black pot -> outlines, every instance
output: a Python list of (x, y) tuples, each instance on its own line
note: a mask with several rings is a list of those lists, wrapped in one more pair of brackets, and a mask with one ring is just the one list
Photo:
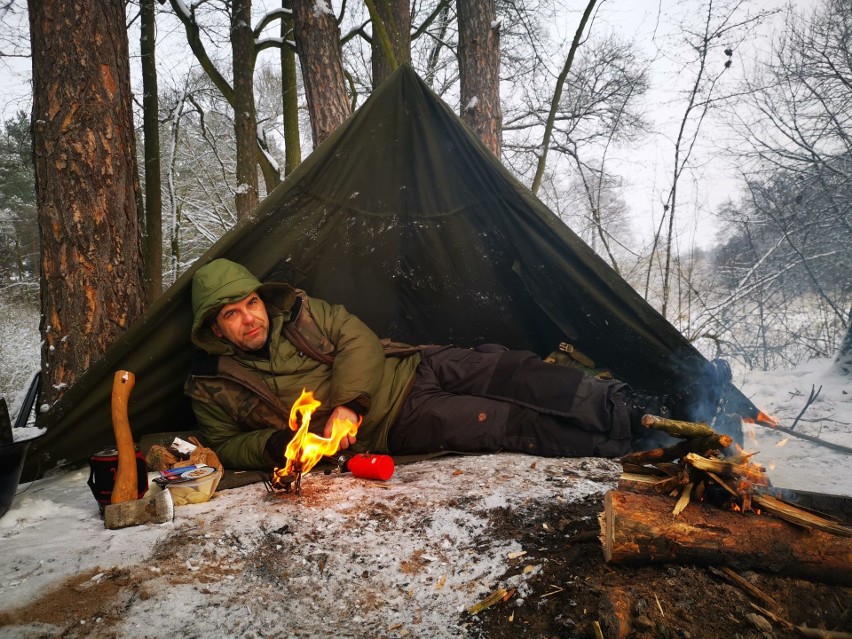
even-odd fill
[(0, 518), (7, 512), (16, 494), (26, 455), (31, 443), (39, 437), (17, 441), (0, 446)]

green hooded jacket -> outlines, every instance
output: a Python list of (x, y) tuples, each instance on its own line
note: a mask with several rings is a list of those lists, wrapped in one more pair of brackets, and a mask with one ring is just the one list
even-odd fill
[[(284, 283), (261, 283), (244, 266), (219, 258), (199, 269), (193, 279), (192, 300), (194, 317), (191, 339), (200, 350), (185, 386), (205, 442), (213, 448), (226, 468), (265, 469), (277, 464), (265, 451), (267, 442), (276, 431), (288, 429), (290, 407), (305, 389), (311, 391), (322, 404), (312, 417), (311, 430), (321, 434), (327, 418), (337, 406), (356, 404), (364, 415), (352, 451), (387, 451), (387, 436), (414, 381), (419, 354), (387, 357), (382, 342), (364, 323), (343, 308), (306, 295)], [(256, 291), (265, 304), (270, 324), (268, 352), (244, 352), (211, 331), (210, 322), (224, 305), (239, 301)]]

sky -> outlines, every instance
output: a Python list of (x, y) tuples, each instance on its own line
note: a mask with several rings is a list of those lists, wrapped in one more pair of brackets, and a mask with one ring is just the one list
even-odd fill
[[(393, 636), (464, 637), (473, 621), (464, 611), (499, 587), (517, 589), (505, 610), (507, 618), (516, 603), (545, 595), (530, 588), (530, 579), (549, 570), (547, 552), (528, 551), (515, 538), (494, 530), (492, 518), (508, 509), (533, 521), (544, 508), (597, 496), (614, 487), (622, 467), (612, 460), (589, 458), (567, 459), (500, 454), (443, 458), (398, 467), (387, 483), (312, 472), (304, 478), (302, 499), (268, 495), (260, 483), (217, 492), (209, 502), (176, 507), (174, 522), (106, 531), (86, 482), (88, 470), (76, 470), (21, 485), (9, 511), (0, 520), (0, 613), (31, 602), (53, 586), (72, 579), (46, 603), (72, 619), (70, 629), (30, 623), (0, 627), (0, 639), (43, 637), (281, 636), (283, 626), (292, 637), (321, 637), (332, 627), (336, 637)], [(849, 381), (834, 374), (830, 360), (814, 360), (795, 369), (765, 373), (735, 373), (735, 382), (759, 406), (791, 426), (812, 386), (823, 389), (795, 429), (852, 448), (852, 403), (848, 398)], [(777, 487), (852, 496), (852, 473), (847, 472), (849, 455), (756, 425), (744, 442)], [(557, 544), (587, 522), (567, 522), (568, 529), (548, 532)]]

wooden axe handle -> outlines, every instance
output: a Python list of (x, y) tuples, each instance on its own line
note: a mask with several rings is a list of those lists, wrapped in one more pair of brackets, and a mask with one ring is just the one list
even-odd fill
[(113, 428), (117, 447), (118, 463), (113, 490), (111, 496), (111, 503), (115, 504), (138, 499), (138, 484), (136, 454), (128, 416), (128, 406), (129, 398), (135, 382), (135, 377), (132, 372), (119, 370), (115, 373), (112, 391), (111, 411)]

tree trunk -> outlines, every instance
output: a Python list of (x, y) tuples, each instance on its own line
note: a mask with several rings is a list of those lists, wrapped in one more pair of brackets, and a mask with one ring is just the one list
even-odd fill
[(44, 0), (29, 2), (34, 93), (33, 116), (33, 139), (41, 247), (42, 366), (41, 405), (51, 405), (144, 310), (144, 286), (136, 198), (138, 184), (129, 74), (128, 42), (123, 1), (113, 0), (85, 3)]
[(502, 115), (500, 103), (500, 59), (499, 26), (496, 22), (495, 1), (491, 0), (476, 2), (457, 0), (459, 31), (458, 58), (459, 62), (461, 101), (460, 106), (462, 119), (471, 127), (499, 159), (502, 145)]
[(806, 530), (769, 515), (744, 515), (705, 504), (693, 499), (677, 518), (671, 513), (676, 501), (661, 495), (632, 493), (619, 490), (607, 492), (605, 499), (605, 510), (600, 519), (605, 560), (617, 564), (688, 563), (703, 565), (728, 565), (740, 569), (753, 569), (847, 585), (852, 583), (852, 555), (848, 538), (817, 530)]
[(234, 89), (234, 125), (236, 141), (236, 170), (237, 186), (235, 198), (237, 214), (241, 219), (249, 216), (259, 202), (257, 160), (257, 130), (253, 78), (255, 50), (251, 19), (251, 0), (234, 0), (232, 9), (231, 40), (233, 59)]
[[(195, 57), (207, 75), (236, 112), (238, 107), (237, 102), (236, 90), (218, 70), (207, 54), (201, 38), (201, 29), (195, 20), (195, 11), (198, 3), (192, 4), (189, 12), (185, 11), (186, 5), (180, 0), (171, 0), (171, 5), (176, 15), (184, 25), (187, 41)], [(280, 176), (276, 167), (265, 152), (263, 142), (255, 129), (256, 143), (255, 147), (256, 159), (261, 167), (268, 193), (280, 182)], [(241, 52), (244, 47), (249, 47), (251, 53), (247, 56), (240, 55), (239, 64), (248, 63), (252, 76), (257, 52), (254, 46), (253, 35), (250, 46), (247, 42), (248, 36), (244, 34), (243, 40), (240, 44)], [(240, 69), (234, 69), (234, 75), (246, 73), (244, 66)], [(243, 11), (239, 6), (235, 6), (234, 11)], [(256, 122), (256, 112), (253, 107), (253, 118)], [(245, 22), (251, 32), (250, 22)], [(232, 48), (234, 44), (232, 35)]]
[[(286, 43), (294, 41), (294, 23), (292, 17), (281, 20), (281, 36), (284, 44), (281, 48), (283, 121), (284, 127), (285, 155), (285, 176), (290, 174), (301, 161), (301, 148), (298, 103), (298, 95), (296, 61), (295, 50)], [(292, 12), (292, 0), (282, 0), (282, 8)]]
[[(411, 60), (410, 9), (410, 0), (374, 0), (376, 11), (384, 27), (384, 31), (387, 35), (397, 64), (410, 64)], [(377, 30), (374, 24), (371, 45), (371, 54), (373, 87), (377, 87), (392, 73), (394, 69), (384, 52), (377, 36)]]
[(835, 364), (835, 368), (842, 373), (846, 375), (852, 374), (852, 308), (849, 309), (847, 324), (847, 329), (836, 357)]
[(150, 304), (159, 297), (162, 291), (162, 240), (162, 203), (161, 180), (158, 96), (158, 87), (155, 49), (156, 37), (155, 0), (140, 0), (141, 60), (143, 88), (143, 115), (145, 194), (143, 249), (143, 256), (147, 300)]
[(312, 130), (314, 149), (323, 142), (350, 114), (350, 106), (347, 97), (338, 25), (333, 14), (326, 4), (316, 3), (312, 0), (293, 0), (293, 8), (296, 46), (299, 56)]

